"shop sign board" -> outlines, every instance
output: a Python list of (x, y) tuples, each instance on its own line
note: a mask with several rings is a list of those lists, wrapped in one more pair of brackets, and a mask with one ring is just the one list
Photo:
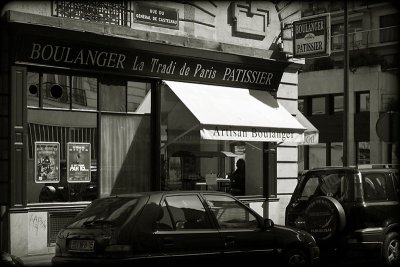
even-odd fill
[(277, 91), (284, 71), (290, 63), (271, 60), (258, 64), (248, 62), (244, 64), (199, 58), (193, 58), (177, 54), (165, 54), (139, 50), (114, 47), (101, 47), (89, 46), (82, 43), (73, 43), (64, 41), (48, 40), (36, 36), (23, 36), (18, 43), (16, 61), (22, 63), (61, 67), (62, 68), (95, 70), (105, 72), (129, 75), (135, 75), (166, 80), (187, 81), (228, 86), (266, 91)]
[(293, 22), (293, 57), (296, 58), (317, 57), (330, 56), (330, 17), (328, 13), (324, 15), (320, 15), (308, 17), (304, 19)]
[(60, 183), (60, 146), (59, 142), (35, 142), (35, 183)]
[(83, 143), (67, 142), (67, 181), (70, 183), (83, 183), (91, 181), (91, 174), (90, 170), (91, 166), (91, 143)]
[(140, 3), (138, 2), (134, 4), (134, 22), (148, 24), (155, 26), (164, 27), (168, 28), (179, 29), (179, 18), (177, 9), (170, 8), (151, 5), (144, 3)]
[(295, 143), (304, 142), (304, 133), (296, 132), (292, 130), (288, 129), (278, 129), (254, 127), (235, 127), (213, 126), (205, 126), (200, 129), (200, 134), (202, 139), (211, 140), (241, 141), (267, 142), (288, 143)]

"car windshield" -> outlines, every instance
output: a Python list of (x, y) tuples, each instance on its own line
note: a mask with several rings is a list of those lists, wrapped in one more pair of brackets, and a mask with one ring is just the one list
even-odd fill
[(139, 205), (137, 204), (143, 201), (143, 197), (116, 197), (114, 198), (110, 198), (98, 199), (94, 201), (84, 210), (75, 217), (68, 227), (71, 228), (89, 227), (98, 226), (117, 226), (123, 224), (127, 220), (129, 216), (137, 213), (137, 211), (144, 205)]
[(327, 196), (332, 197), (340, 201), (352, 200), (353, 196), (353, 190), (351, 185), (354, 178), (352, 180), (353, 175), (351, 173), (339, 172), (325, 172), (321, 171), (319, 172), (310, 172), (303, 178), (303, 182), (304, 186), (299, 188), (299, 192), (297, 195), (297, 200), (308, 200), (311, 198), (319, 196)]

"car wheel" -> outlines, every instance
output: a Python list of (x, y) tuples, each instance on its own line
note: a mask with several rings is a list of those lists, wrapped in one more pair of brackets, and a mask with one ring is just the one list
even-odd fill
[(331, 197), (324, 196), (320, 196), (312, 199), (309, 203), (305, 211), (305, 226), (307, 231), (314, 236), (317, 240), (324, 241), (330, 239), (342, 231), (345, 226), (346, 220), (345, 212), (341, 204), (335, 199)]
[(296, 249), (291, 249), (293, 250), (289, 250), (285, 255), (285, 266), (308, 266), (308, 260), (306, 255), (302, 250)]
[(399, 266), (400, 264), (400, 254), (399, 256), (400, 249), (400, 245), (399, 234), (394, 232), (390, 232), (392, 233), (387, 234), (383, 244), (383, 258), (387, 266)]

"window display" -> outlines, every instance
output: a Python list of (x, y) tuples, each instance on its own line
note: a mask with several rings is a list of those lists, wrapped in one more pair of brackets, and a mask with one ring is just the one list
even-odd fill
[[(151, 136), (150, 132), (151, 110), (151, 83), (129, 81), (119, 78), (99, 78), (55, 73), (35, 72), (27, 72), (27, 115), (28, 159), (27, 163), (28, 187), (27, 197), (29, 203), (44, 202), (63, 202), (90, 201), (101, 196), (122, 193), (131, 193), (150, 190), (150, 144)], [(101, 180), (102, 188), (98, 187)], [(97, 172), (101, 167), (102, 173)]]

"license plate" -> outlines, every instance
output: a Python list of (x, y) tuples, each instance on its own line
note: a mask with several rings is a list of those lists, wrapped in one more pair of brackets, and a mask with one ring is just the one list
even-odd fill
[(70, 250), (77, 251), (94, 251), (94, 240), (71, 240), (70, 243)]

